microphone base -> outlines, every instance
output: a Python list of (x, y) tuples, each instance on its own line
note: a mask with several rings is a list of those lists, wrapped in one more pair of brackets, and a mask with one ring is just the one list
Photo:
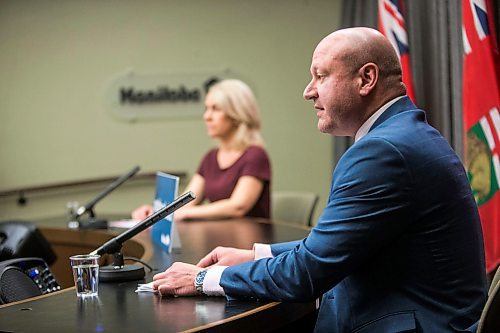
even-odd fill
[(143, 266), (137, 265), (125, 265), (121, 267), (113, 266), (104, 266), (100, 267), (99, 272), (99, 281), (104, 283), (109, 282), (121, 282), (130, 281), (143, 280), (145, 276), (145, 271)]
[(108, 227), (108, 222), (107, 220), (95, 219), (90, 219), (86, 221), (79, 221), (78, 224), (78, 228), (81, 229), (107, 229)]

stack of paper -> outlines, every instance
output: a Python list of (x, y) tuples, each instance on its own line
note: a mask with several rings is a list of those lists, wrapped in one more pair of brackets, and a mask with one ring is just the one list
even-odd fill
[(158, 293), (158, 291), (153, 289), (153, 280), (152, 282), (145, 284), (138, 284), (138, 288), (137, 286), (136, 292), (147, 292)]

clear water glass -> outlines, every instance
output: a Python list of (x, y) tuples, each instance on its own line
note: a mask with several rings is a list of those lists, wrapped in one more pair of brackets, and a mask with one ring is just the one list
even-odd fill
[(98, 255), (76, 255), (70, 257), (70, 261), (73, 273), (77, 296), (79, 297), (98, 296), (99, 271), (99, 265), (98, 261), (100, 256)]

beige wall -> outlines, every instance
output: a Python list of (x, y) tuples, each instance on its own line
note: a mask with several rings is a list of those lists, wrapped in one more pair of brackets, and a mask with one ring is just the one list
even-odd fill
[[(331, 173), (331, 138), (317, 131), (315, 112), (311, 104), (302, 100), (302, 92), (309, 79), (309, 68), (312, 51), (319, 40), (328, 33), (338, 28), (340, 17), (340, 0), (282, 1), (255, 0), (251, 1), (224, 0), (210, 1), (90, 1), (23, 0), (0, 2), (0, 190), (121, 174), (138, 164), (145, 171), (165, 170), (184, 171), (192, 175), (202, 155), (213, 143), (207, 138), (202, 119), (169, 119), (141, 122), (123, 122), (111, 116), (105, 101), (105, 90), (109, 82), (117, 75), (131, 69), (141, 73), (164, 73), (228, 68), (249, 82), (255, 91), (261, 107), (264, 127), (263, 132), (273, 164), (273, 189), (278, 190), (307, 190), (321, 194), (320, 208), (324, 203), (328, 192)], [(48, 217), (63, 214), (66, 201), (74, 200), (86, 202), (102, 188), (92, 188), (80, 193), (74, 191), (31, 196), (26, 207), (17, 207), (14, 198), (0, 197), (0, 219)], [(124, 186), (97, 205), (97, 212), (127, 212), (134, 207), (153, 198), (152, 183), (142, 186)]]

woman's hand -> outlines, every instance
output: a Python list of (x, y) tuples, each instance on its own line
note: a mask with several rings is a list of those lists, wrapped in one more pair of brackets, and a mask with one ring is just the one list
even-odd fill
[(150, 205), (142, 205), (142, 206), (134, 210), (131, 215), (133, 219), (138, 220), (142, 220), (144, 219), (153, 213), (153, 207)]

